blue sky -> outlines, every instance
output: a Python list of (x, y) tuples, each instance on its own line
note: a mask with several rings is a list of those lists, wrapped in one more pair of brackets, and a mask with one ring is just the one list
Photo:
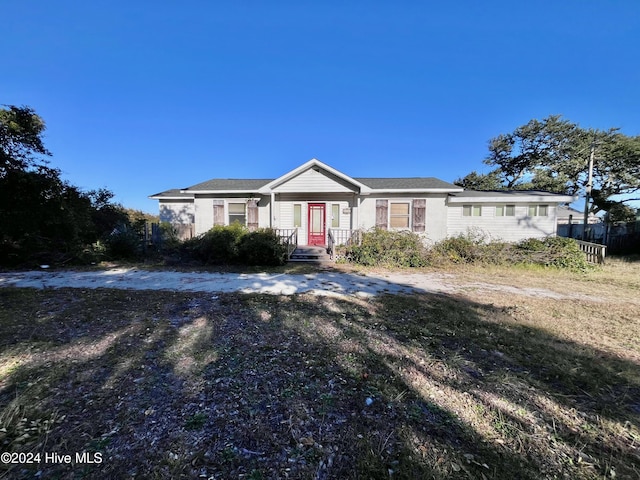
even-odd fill
[(489, 139), (534, 119), (558, 113), (584, 127), (604, 128), (619, 127), (628, 135), (640, 135), (640, 2), (617, 0), (396, 2), (356, 1), (104, 1), (27, 0), (0, 4), (3, 27), (0, 104), (30, 105), (47, 121), (46, 145), (54, 154), (51, 161), (70, 182), (85, 189), (108, 187), (125, 206), (157, 213), (157, 203), (146, 196), (170, 188), (185, 187), (212, 178), (275, 178), (314, 157), (352, 176), (434, 176), (449, 182), (474, 170), (489, 171), (482, 163)]

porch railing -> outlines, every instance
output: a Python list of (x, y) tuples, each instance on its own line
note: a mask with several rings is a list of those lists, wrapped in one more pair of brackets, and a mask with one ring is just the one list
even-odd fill
[(598, 264), (605, 264), (605, 259), (607, 246), (579, 240), (576, 241), (580, 248), (586, 255), (588, 262)]
[(298, 228), (292, 229), (276, 229), (276, 232), (280, 239), (280, 242), (286, 247), (287, 255), (287, 259), (289, 259), (298, 246)]
[(327, 234), (328, 252), (333, 260), (335, 253), (335, 246), (342, 245), (348, 246), (353, 244), (358, 245), (361, 243), (361, 230), (339, 229), (329, 228)]

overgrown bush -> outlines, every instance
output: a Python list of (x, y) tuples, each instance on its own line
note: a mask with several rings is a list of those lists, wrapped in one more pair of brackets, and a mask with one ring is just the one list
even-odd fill
[(285, 263), (286, 259), (286, 250), (285, 246), (281, 244), (277, 233), (271, 229), (261, 229), (248, 233), (241, 237), (238, 246), (238, 256), (240, 261), (248, 265), (281, 265)]
[(363, 233), (361, 245), (352, 245), (346, 248), (345, 255), (348, 261), (366, 266), (405, 267), (421, 267), (427, 265), (425, 246), (420, 236), (414, 233), (406, 231), (392, 231), (375, 228)]
[(205, 264), (230, 264), (238, 262), (238, 247), (241, 237), (248, 232), (246, 228), (238, 223), (235, 223), (229, 226), (215, 226), (210, 230), (196, 239), (191, 246), (195, 259)]
[(531, 238), (523, 240), (515, 244), (495, 241), (486, 242), (480, 237), (469, 235), (461, 235), (445, 239), (435, 244), (429, 252), (429, 260), (431, 264), (460, 263), (475, 263), (505, 265), (514, 264), (530, 264), (582, 270), (589, 268), (586, 257), (574, 240), (561, 237), (548, 237), (544, 239)]
[(573, 239), (561, 237), (548, 237), (543, 242), (547, 251), (547, 257), (544, 264), (548, 266), (552, 266), (560, 268), (566, 268), (574, 270), (585, 270), (589, 268), (589, 264), (584, 253), (580, 249), (578, 243)]
[(182, 242), (180, 251), (183, 261), (191, 259), (204, 264), (212, 265), (233, 264), (262, 265), (279, 265), (284, 264), (286, 251), (284, 246), (280, 244), (279, 238), (275, 231), (270, 229), (261, 229), (251, 232), (241, 225), (237, 223), (228, 226), (216, 226), (201, 236)]
[(375, 229), (364, 233), (361, 244), (345, 248), (345, 255), (348, 261), (366, 266), (403, 267), (417, 267), (429, 265), (445, 266), (449, 264), (490, 264), (499, 265), (530, 264), (577, 270), (585, 270), (589, 268), (586, 257), (574, 240), (561, 237), (550, 237), (543, 239), (530, 238), (514, 244), (500, 241), (488, 241), (486, 236), (476, 233), (470, 233), (447, 238), (433, 245), (427, 250), (419, 236), (410, 232)]
[(111, 259), (123, 259), (132, 260), (138, 258), (142, 255), (142, 245), (139, 235), (133, 229), (127, 228), (122, 228), (122, 229), (115, 231), (105, 238), (104, 245), (105, 243), (107, 257)]

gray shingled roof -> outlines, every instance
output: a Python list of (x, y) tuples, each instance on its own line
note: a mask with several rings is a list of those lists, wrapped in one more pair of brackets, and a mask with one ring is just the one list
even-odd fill
[(501, 190), (485, 191), (466, 190), (462, 192), (450, 193), (451, 196), (460, 197), (478, 198), (483, 197), (503, 197), (507, 198), (526, 195), (531, 196), (541, 196), (539, 197), (564, 195), (562, 194), (557, 194), (543, 191), (523, 190), (515, 190), (505, 191)]
[(194, 195), (191, 193), (181, 193), (181, 189), (170, 189), (150, 196), (151, 197), (163, 197), (167, 198), (174, 197), (179, 197), (190, 198)]
[(246, 191), (256, 191), (273, 180), (274, 179), (212, 179), (189, 187), (185, 190), (216, 190), (227, 191), (231, 190)]
[[(460, 187), (433, 177), (414, 177), (410, 178), (355, 178), (353, 179), (375, 190), (430, 189), (456, 189)], [(215, 191), (256, 191), (265, 185), (273, 181), (273, 179), (213, 179), (191, 186), (183, 190), (195, 192), (196, 191), (210, 190)], [(154, 196), (170, 196), (165, 194), (172, 192), (180, 192), (180, 190), (173, 189)], [(180, 195), (188, 196), (191, 193), (184, 193)]]
[(458, 189), (460, 187), (433, 177), (419, 177), (397, 178), (358, 178), (354, 177), (355, 180), (375, 190), (391, 190), (414, 189), (431, 189), (435, 188), (444, 189)]

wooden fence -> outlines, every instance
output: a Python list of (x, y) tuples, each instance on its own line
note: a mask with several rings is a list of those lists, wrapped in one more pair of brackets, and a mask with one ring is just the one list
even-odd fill
[[(143, 234), (145, 244), (149, 245), (152, 244), (157, 245), (161, 243), (163, 239), (163, 232), (167, 227), (163, 227), (158, 223), (146, 223)], [(182, 241), (190, 239), (195, 236), (195, 224), (172, 224), (170, 235), (175, 235), (176, 238)]]
[(579, 240), (576, 240), (580, 248), (586, 255), (588, 262), (598, 264), (605, 264), (605, 259), (607, 246), (583, 241)]

